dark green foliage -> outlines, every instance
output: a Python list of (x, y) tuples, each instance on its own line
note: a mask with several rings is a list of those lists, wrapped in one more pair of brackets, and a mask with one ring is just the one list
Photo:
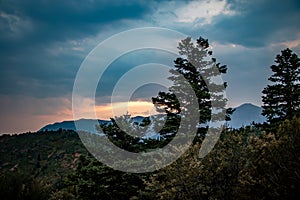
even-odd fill
[(292, 119), (293, 116), (300, 116), (300, 60), (298, 56), (289, 49), (286, 49), (281, 52), (281, 55), (277, 55), (275, 60), (276, 64), (271, 66), (273, 74), (269, 79), (272, 83), (272, 85), (268, 85), (263, 91), (263, 95), (262, 100), (264, 104), (262, 114), (267, 117), (268, 121), (273, 124), (277, 125), (286, 119)]
[(17, 173), (7, 173), (9, 174), (4, 174), (0, 176), (0, 191), (1, 199), (4, 200), (38, 200), (45, 199), (47, 198), (47, 194), (46, 187), (41, 184), (42, 183), (37, 180), (32, 178), (24, 177)]
[[(27, 133), (19, 135), (4, 135), (0, 137), (0, 162), (1, 188), (11, 188), (15, 193), (19, 195), (18, 199), (24, 199), (28, 195), (35, 195), (39, 192), (42, 193), (45, 188), (47, 189), (46, 197), (39, 199), (46, 199), (63, 187), (63, 178), (69, 174), (71, 174), (75, 168), (77, 158), (79, 154), (87, 155), (87, 152), (80, 140), (76, 132), (72, 131), (61, 130), (59, 131), (49, 131), (33, 133)], [(0, 191), (0, 195), (6, 194), (5, 189)], [(17, 193), (20, 183), (23, 189)], [(34, 199), (34, 196), (31, 196), (30, 199)]]
[[(96, 127), (99, 132), (105, 134), (109, 139), (113, 143), (117, 146), (125, 150), (133, 152), (140, 152), (147, 151), (152, 149), (161, 148), (167, 144), (171, 141), (175, 134), (168, 134), (171, 133), (175, 133), (178, 129), (178, 125), (180, 121), (180, 117), (176, 115), (171, 114), (167, 117), (166, 121), (161, 130), (159, 130), (156, 132), (163, 136), (160, 140), (148, 138), (143, 138), (141, 142), (142, 137), (141, 133), (145, 133), (147, 128), (151, 122), (150, 117), (144, 118), (140, 125), (133, 123), (130, 115), (127, 114), (122, 116), (113, 118), (111, 124), (104, 124), (100, 126)], [(121, 126), (122, 128), (126, 127), (129, 128), (124, 130), (119, 127), (118, 123), (129, 123)], [(129, 136), (128, 132), (132, 133)]]
[(136, 196), (138, 191), (144, 188), (143, 183), (141, 179), (141, 175), (132, 174), (116, 171), (104, 165), (98, 161), (92, 158), (81, 156), (78, 163), (76, 171), (74, 174), (70, 175), (66, 181), (66, 184), (70, 189), (71, 187), (76, 194), (77, 198), (82, 199), (92, 200), (105, 199), (128, 199), (133, 196)]
[(264, 133), (259, 137), (251, 137), (249, 141), (247, 156), (248, 155), (247, 165), (240, 171), (239, 183), (236, 188), (236, 189), (244, 199), (250, 199), (250, 194), (255, 194), (256, 199), (298, 199), (300, 194), (300, 118), (294, 118), (283, 122), (275, 134), (271, 133)]
[[(257, 125), (242, 128), (234, 131), (228, 130), (223, 133), (215, 147), (203, 160), (198, 158), (200, 145), (196, 143), (179, 159), (167, 167), (156, 172), (145, 174), (130, 174), (116, 171), (103, 165), (87, 153), (76, 133), (62, 130), (62, 133), (54, 132), (33, 133), (15, 136), (0, 136), (1, 169), (0, 190), (1, 199), (112, 199), (295, 199), (299, 196), (300, 186), (300, 118), (294, 118), (283, 123), (275, 133), (265, 132), (262, 127)], [(38, 167), (35, 163), (40, 163)]]
[(128, 199), (132, 196), (136, 196), (138, 191), (143, 188), (143, 182), (139, 176), (116, 171), (100, 163), (87, 152), (76, 132), (70, 131), (61, 130), (57, 131), (49, 131), (10, 136), (6, 135), (0, 137), (0, 142), (1, 146), (0, 151), (0, 172), (1, 177), (0, 184), (0, 191), (1, 199), (84, 199)]
[(51, 194), (51, 195), (49, 199), (50, 200), (73, 200), (77, 198), (71, 193), (67, 191), (63, 190), (59, 190)]
[[(220, 63), (217, 63), (215, 58), (208, 58), (213, 54), (209, 49), (209, 45), (208, 40), (204, 39), (201, 36), (196, 42), (196, 44), (193, 43), (190, 37), (188, 37), (180, 42), (178, 48), (181, 56), (174, 61), (175, 65), (175, 69), (171, 69), (170, 72), (172, 76), (168, 78), (173, 81), (173, 85), (169, 88), (169, 92), (159, 92), (158, 96), (152, 99), (153, 102), (159, 112), (165, 112), (168, 114), (179, 114), (184, 109), (197, 109), (195, 108), (189, 108), (189, 103), (190, 105), (194, 96), (188, 92), (182, 83), (182, 77), (179, 76), (178, 73), (182, 75), (189, 83), (196, 95), (196, 102), (198, 102), (200, 118), (198, 123), (204, 124), (212, 119), (216, 120), (216, 118), (212, 118), (212, 114), (216, 116), (225, 109), (226, 100), (223, 94), (226, 85), (219, 84), (213, 81), (213, 80), (219, 73), (222, 74), (226, 73), (227, 69), (226, 65), (221, 66)], [(175, 91), (185, 97), (185, 98), (181, 104), (174, 93)], [(211, 106), (212, 108), (211, 101), (215, 102), (216, 109), (218, 109), (219, 113), (212, 113)], [(206, 129), (199, 129), (199, 133), (205, 134)], [(233, 110), (228, 108), (228, 114), (232, 114)], [(213, 70), (213, 65), (218, 69), (217, 71)], [(217, 121), (222, 119), (217, 117)], [(228, 115), (226, 119), (230, 119)], [(177, 123), (173, 122), (173, 126)]]
[[(130, 115), (126, 115), (119, 117), (116, 119), (110, 119), (112, 120), (112, 124), (105, 124), (100, 126), (102, 127), (97, 127), (97, 129), (100, 133), (104, 133), (109, 139), (109, 140), (117, 146), (128, 151), (135, 152), (139, 152), (140, 150), (138, 147), (140, 138), (138, 137), (134, 137), (121, 130), (116, 122), (116, 120), (122, 121), (123, 120), (127, 122), (132, 123), (132, 119), (131, 119)], [(134, 125), (137, 127), (138, 127), (138, 125)]]
[(258, 130), (254, 127), (244, 128), (238, 131), (224, 132), (213, 150), (204, 158), (200, 160), (198, 156), (199, 145), (195, 145), (179, 159), (171, 165), (153, 174), (146, 181), (146, 189), (140, 192), (140, 198), (155, 199), (298, 199), (300, 192), (300, 118), (295, 118), (290, 121), (286, 121), (277, 132), (278, 138), (272, 133), (268, 133)]

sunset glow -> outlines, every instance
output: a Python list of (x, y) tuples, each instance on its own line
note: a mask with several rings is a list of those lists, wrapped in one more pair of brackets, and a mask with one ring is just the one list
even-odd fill
[(154, 106), (151, 102), (143, 101), (133, 101), (129, 102), (120, 102), (112, 104), (108, 104), (104, 106), (96, 106), (96, 109), (97, 117), (101, 119), (108, 119), (112, 117), (119, 116), (126, 114), (127, 112), (132, 116), (149, 116), (157, 113)]

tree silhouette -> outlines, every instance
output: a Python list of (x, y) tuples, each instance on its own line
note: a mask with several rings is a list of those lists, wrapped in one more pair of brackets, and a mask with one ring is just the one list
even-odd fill
[(266, 87), (262, 92), (263, 93), (262, 100), (264, 104), (262, 114), (267, 117), (268, 121), (273, 124), (277, 124), (281, 122), (286, 119), (292, 119), (293, 116), (299, 116), (300, 106), (300, 60), (297, 55), (288, 48), (282, 51), (281, 50), (281, 55), (277, 55), (275, 60), (276, 64), (271, 66), (271, 68), (274, 73), (269, 79), (273, 84)]
[[(189, 37), (180, 41), (178, 46), (180, 57), (175, 60), (175, 69), (170, 69), (171, 77), (168, 78), (173, 81), (173, 85), (170, 87), (168, 92), (159, 92), (157, 97), (152, 98), (153, 103), (155, 104), (158, 112), (162, 112), (165, 111), (168, 115), (174, 117), (181, 113), (182, 109), (186, 109), (186, 105), (195, 97), (187, 92), (185, 87), (183, 87), (181, 78), (178, 75), (179, 72), (188, 82), (194, 91), (198, 102), (200, 118), (199, 120), (199, 124), (207, 124), (212, 119), (222, 120), (221, 113), (225, 111), (225, 107), (227, 100), (224, 95), (226, 84), (225, 82), (224, 84), (214, 80), (214, 78), (221, 74), (225, 74), (227, 70), (226, 66), (216, 62), (216, 58), (210, 58), (213, 52), (209, 50), (209, 45), (208, 40), (201, 37), (196, 40), (196, 44), (194, 44), (191, 38)], [(185, 105), (180, 104), (173, 91), (185, 95)], [(205, 126), (198, 129), (200, 133), (205, 133), (207, 129)], [(214, 106), (214, 114), (212, 111), (212, 101), (216, 102)], [(234, 111), (228, 108), (227, 113), (230, 114)], [(229, 114), (225, 119), (229, 120)], [(212, 115), (219, 116), (221, 117), (212, 117)]]

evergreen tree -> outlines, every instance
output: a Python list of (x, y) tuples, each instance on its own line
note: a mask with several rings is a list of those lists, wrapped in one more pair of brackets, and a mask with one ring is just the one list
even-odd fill
[[(153, 103), (156, 105), (157, 111), (161, 112), (165, 111), (169, 117), (173, 117), (177, 121), (176, 116), (181, 113), (182, 109), (186, 109), (186, 105), (193, 99), (193, 95), (189, 94), (183, 86), (181, 78), (178, 75), (178, 73), (182, 75), (188, 81), (195, 93), (199, 107), (199, 113), (200, 115), (199, 124), (205, 124), (212, 119), (222, 119), (219, 117), (212, 117), (212, 114), (216, 116), (225, 110), (226, 101), (227, 101), (224, 95), (224, 90), (226, 87), (226, 83), (222, 84), (213, 79), (220, 74), (225, 74), (227, 70), (226, 66), (216, 62), (215, 58), (208, 59), (213, 54), (209, 49), (209, 45), (208, 40), (201, 37), (197, 40), (195, 45), (189, 36), (179, 43), (178, 49), (181, 56), (174, 61), (175, 65), (175, 69), (171, 69), (170, 72), (172, 76), (168, 78), (173, 81), (173, 86), (170, 87), (168, 92), (159, 92), (158, 96), (152, 99)], [(175, 94), (171, 91), (175, 91), (185, 96), (185, 105), (181, 105)], [(202, 132), (200, 128), (198, 133), (206, 133), (206, 128), (202, 128)], [(212, 101), (218, 102), (214, 104), (214, 113), (212, 111)], [(234, 111), (228, 108), (227, 113), (230, 114)], [(213, 67), (217, 67), (218, 70), (213, 70)], [(226, 119), (229, 120), (229, 116), (227, 115)], [(209, 83), (210, 87), (207, 87)], [(212, 89), (213, 87), (213, 91), (209, 91)]]
[(271, 66), (273, 74), (269, 79), (273, 84), (266, 87), (262, 92), (263, 93), (262, 100), (264, 104), (262, 114), (267, 117), (268, 121), (273, 124), (277, 124), (287, 119), (291, 119), (294, 115), (299, 116), (300, 106), (300, 60), (298, 56), (289, 49), (288, 48), (282, 51), (281, 50), (281, 55), (277, 55), (275, 60), (276, 64)]
[(100, 162), (92, 158), (84, 156), (80, 156), (77, 165), (76, 171), (65, 180), (65, 183), (69, 189), (74, 191), (72, 192), (76, 194), (77, 199), (89, 200), (108, 199), (106, 200), (115, 199), (129, 199), (133, 196), (136, 196), (138, 191), (144, 187), (143, 182), (140, 175), (136, 174), (125, 173), (120, 171), (117, 171), (104, 165)]

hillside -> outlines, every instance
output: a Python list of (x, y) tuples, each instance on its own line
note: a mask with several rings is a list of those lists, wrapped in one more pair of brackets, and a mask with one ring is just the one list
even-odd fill
[[(183, 155), (169, 166), (151, 173), (141, 174), (134, 174), (117, 171), (105, 166), (90, 155), (83, 146), (76, 132), (63, 130), (21, 134), (22, 135), (6, 135), (0, 136), (0, 194), (2, 199), (100, 199), (176, 199), (181, 195), (187, 199), (223, 199), (225, 193), (229, 199), (239, 199), (246, 197), (257, 199), (296, 199), (299, 195), (300, 182), (299, 171), (299, 129), (300, 119), (295, 118), (291, 121), (286, 121), (275, 134), (264, 132), (259, 126), (256, 131), (248, 129), (230, 130), (222, 135), (212, 151), (202, 159), (198, 159), (199, 145), (195, 144)], [(139, 145), (138, 149), (143, 150), (144, 143)]]
[(52, 185), (59, 184), (61, 180), (61, 177), (71, 173), (74, 169), (76, 161), (80, 155), (88, 155), (87, 151), (83, 145), (76, 132), (63, 130), (61, 131), (49, 131), (34, 133), (29, 133), (18, 135), (4, 135), (0, 137), (0, 175), (5, 174), (21, 174), (25, 177), (37, 177), (41, 178), (48, 184)]

